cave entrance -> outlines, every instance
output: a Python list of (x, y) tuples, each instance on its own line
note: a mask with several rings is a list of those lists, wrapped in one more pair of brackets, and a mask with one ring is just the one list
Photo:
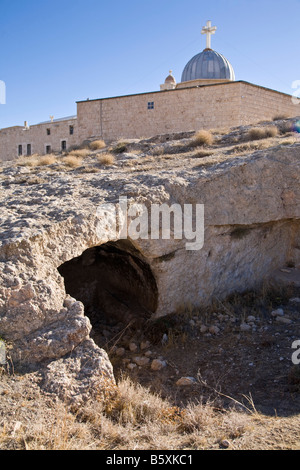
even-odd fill
[(85, 313), (89, 318), (93, 327), (91, 336), (101, 348), (128, 325), (140, 326), (150, 318), (157, 308), (158, 294), (156, 282), (149, 265), (139, 252), (129, 240), (120, 240), (91, 248), (83, 252), (82, 255), (62, 264), (58, 269), (59, 272), (64, 279), (66, 293), (83, 303), (85, 307)]

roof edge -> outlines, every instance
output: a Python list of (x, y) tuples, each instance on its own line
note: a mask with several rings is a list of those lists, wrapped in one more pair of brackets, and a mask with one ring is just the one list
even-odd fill
[(274, 92), (286, 96), (291, 97), (293, 96), (286, 93), (276, 90), (249, 82), (243, 80), (239, 80), (231, 81), (230, 80), (225, 83), (215, 83), (195, 86), (191, 87), (177, 88), (170, 90), (161, 90), (163, 91), (158, 90), (147, 92), (139, 93), (124, 95), (119, 95), (110, 97), (100, 98), (85, 100), (80, 100), (76, 101), (77, 104), (82, 103), (100, 101), (115, 99), (120, 98), (125, 98), (129, 97), (146, 95), (166, 93), (172, 93), (179, 92), (183, 90), (196, 88), (220, 86), (230, 86), (234, 84), (244, 84), (258, 88)]

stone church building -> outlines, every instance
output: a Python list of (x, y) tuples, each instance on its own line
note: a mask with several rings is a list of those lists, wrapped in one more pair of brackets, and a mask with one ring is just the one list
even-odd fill
[(188, 62), (183, 71), (181, 81), (177, 83), (171, 71), (158, 91), (83, 101), (77, 102), (77, 115), (61, 119), (51, 117), (50, 121), (30, 126), (25, 122), (24, 126), (16, 126), (0, 130), (0, 160), (10, 160), (22, 155), (43, 154), (65, 150), (82, 144), (85, 140), (100, 138), (109, 141), (119, 139), (149, 137), (159, 134), (229, 127), (256, 123), (263, 120), (272, 120), (276, 115), (297, 116), (300, 108), (292, 102), (292, 96), (244, 81), (236, 81), (233, 67), (225, 57), (211, 48), (211, 36), (216, 30), (209, 20), (201, 33), (206, 35), (206, 48)]

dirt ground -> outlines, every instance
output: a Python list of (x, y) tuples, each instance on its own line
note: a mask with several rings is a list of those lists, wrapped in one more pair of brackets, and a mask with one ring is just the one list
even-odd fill
[[(123, 405), (116, 415), (104, 413), (100, 403), (90, 403), (76, 412), (40, 388), (39, 373), (0, 373), (0, 449), (86, 450), (90, 449), (107, 450), (196, 449), (211, 450), (218, 449), (255, 450), (300, 449), (300, 366), (292, 363), (292, 354), (298, 351), (292, 348), (293, 342), (300, 339), (300, 288), (281, 293), (249, 293), (234, 296), (225, 302), (216, 302), (210, 309), (196, 310), (188, 307), (175, 315), (136, 327), (115, 325), (95, 325), (93, 332), (94, 338), (110, 355), (117, 381), (123, 389)], [(134, 364), (135, 357), (145, 357), (147, 353), (149, 364), (128, 369), (128, 364)], [(151, 370), (151, 361), (156, 358), (164, 360), (166, 365), (160, 370)], [(175, 383), (182, 377), (193, 377), (193, 385), (179, 386)], [(185, 411), (183, 423), (176, 420), (172, 406)], [(279, 322), (271, 313), (281, 307), (286, 323)], [(241, 324), (248, 322), (252, 328), (241, 332)], [(115, 353), (119, 347), (125, 348), (121, 357)], [(141, 342), (149, 341), (146, 349), (141, 349)], [(136, 343), (137, 351), (129, 350), (132, 343)], [(249, 315), (256, 317), (254, 322), (249, 322)], [(125, 376), (132, 382), (126, 382)], [(157, 401), (158, 394), (162, 401)]]
[[(223, 303), (219, 302), (208, 310), (198, 311), (188, 310), (173, 316), (162, 318), (153, 324), (147, 324), (137, 331), (129, 328), (119, 341), (117, 336), (111, 339), (99, 341), (100, 345), (107, 349), (113, 364), (116, 377), (126, 373), (134, 380), (167, 398), (171, 398), (174, 405), (184, 406), (190, 401), (202, 399), (206, 401), (218, 399), (220, 406), (254, 406), (257, 411), (270, 416), (288, 416), (297, 415), (300, 411), (300, 367), (292, 362), (293, 352), (297, 357), (297, 349), (291, 348), (294, 341), (300, 340), (300, 300), (300, 288), (294, 288), (279, 294), (272, 292), (263, 297), (253, 292), (238, 296), (234, 296)], [(134, 363), (135, 357), (143, 356), (146, 350), (151, 352), (149, 365), (137, 366), (132, 371), (127, 368), (127, 363)], [(161, 358), (168, 365), (159, 371), (152, 371), (150, 365), (154, 358)], [(241, 331), (240, 326), (249, 315), (255, 316), (254, 326), (248, 331)], [(180, 377), (193, 377), (196, 381), (190, 386), (177, 386), (176, 383)], [(288, 319), (291, 323), (281, 323), (270, 313), (281, 308), (284, 312), (283, 317)], [(112, 352), (112, 345), (123, 346), (126, 352), (121, 358)], [(127, 346), (134, 341), (139, 348), (132, 353)], [(142, 351), (139, 346), (142, 341), (149, 341), (149, 347)], [(209, 328), (215, 325), (220, 329), (217, 334), (209, 333)], [(205, 333), (200, 332), (204, 324), (208, 327)]]

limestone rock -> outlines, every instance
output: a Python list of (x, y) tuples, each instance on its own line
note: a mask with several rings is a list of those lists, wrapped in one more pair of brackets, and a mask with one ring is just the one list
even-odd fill
[(283, 309), (279, 308), (271, 312), (271, 316), (273, 317), (284, 316), (284, 312)]
[(150, 359), (145, 356), (137, 356), (135, 357), (134, 358), (134, 362), (139, 366), (145, 366), (149, 364), (150, 360)]
[(125, 348), (121, 347), (119, 348), (117, 348), (115, 354), (116, 352), (116, 355), (120, 357), (123, 356), (124, 356), (125, 352)]
[(140, 349), (143, 350), (148, 349), (150, 346), (150, 342), (148, 341), (142, 341), (140, 345)]
[(181, 377), (176, 383), (177, 386), (189, 386), (193, 385), (197, 383), (196, 379), (193, 377)]
[(89, 339), (84, 341), (71, 353), (59, 359), (50, 362), (43, 372), (43, 376), (42, 387), (50, 393), (54, 394), (67, 403), (73, 403), (79, 405), (83, 403), (91, 396), (100, 398), (103, 388), (107, 387), (110, 383), (115, 384), (113, 369), (106, 352), (97, 347), (93, 341)]
[(289, 324), (292, 323), (292, 320), (287, 317), (282, 316), (278, 316), (277, 318), (276, 316), (276, 322), (285, 324)]
[(136, 352), (138, 348), (137, 344), (133, 342), (130, 342), (129, 345), (129, 350), (132, 352)]
[(251, 326), (249, 324), (245, 323), (241, 323), (240, 328), (240, 329), (242, 332), (246, 332), (251, 330)]
[(251, 323), (256, 321), (256, 317), (252, 315), (249, 315), (247, 318), (247, 323)]
[[(156, 318), (173, 313), (182, 305), (206, 306), (213, 296), (221, 300), (231, 293), (247, 290), (272, 277), (274, 272), (292, 262), (297, 266), (288, 273), (280, 272), (291, 282), (295, 282), (300, 259), (300, 166), (299, 153), (300, 145), (296, 143), (237, 156), (224, 154), (224, 159), (212, 156), (201, 165), (192, 158), (176, 155), (176, 166), (167, 160), (159, 168), (153, 158), (150, 166), (136, 172), (128, 171), (131, 159), (117, 162), (113, 170), (102, 168), (100, 173), (84, 172), (80, 169), (61, 171), (58, 166), (54, 172), (46, 167), (26, 168), (4, 164), (0, 175), (1, 221), (0, 250), (0, 335), (13, 344), (11, 355), (15, 366), (36, 363), (48, 364), (44, 376), (44, 384), (51, 390), (74, 399), (81, 393), (88, 394), (94, 383), (98, 391), (103, 377), (113, 381), (112, 367), (106, 354), (90, 339), (91, 323), (82, 304), (75, 295), (67, 295), (64, 279), (58, 270), (64, 263), (74, 259), (74, 266), (84, 251), (109, 243), (123, 242), (128, 254), (127, 260), (137, 255), (135, 269), (137, 286), (146, 280), (141, 267), (144, 261), (155, 281), (156, 293), (153, 310), (144, 309), (143, 314)], [(205, 235), (203, 248), (191, 251), (187, 250), (186, 243), (196, 241), (183, 238), (158, 239), (151, 237), (129, 241), (123, 239), (112, 222), (112, 211), (97, 210), (112, 203), (118, 206), (119, 195), (128, 195), (129, 208), (138, 203), (148, 207), (153, 204), (203, 204), (205, 208)], [(93, 269), (93, 255), (85, 260), (85, 269)], [(167, 335), (157, 339), (165, 344), (169, 341)], [(78, 289), (84, 290), (85, 286), (78, 283)], [(130, 220), (127, 213), (121, 221)], [(129, 309), (124, 305), (123, 316)], [(274, 318), (286, 317), (278, 314)]]
[(209, 328), (209, 332), (214, 335), (218, 335), (220, 332), (220, 328), (215, 325), (214, 325)]
[(162, 369), (167, 365), (165, 361), (158, 359), (154, 359), (151, 364), (151, 369), (154, 371), (158, 371)]

